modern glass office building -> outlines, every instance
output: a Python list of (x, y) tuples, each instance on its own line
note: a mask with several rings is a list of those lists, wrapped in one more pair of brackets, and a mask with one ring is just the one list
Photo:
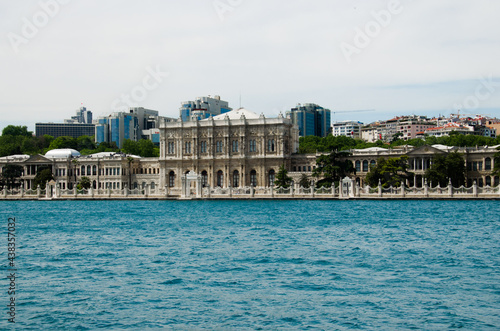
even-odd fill
[(293, 123), (299, 127), (299, 136), (309, 136), (311, 135), (323, 137), (327, 136), (330, 132), (331, 122), (331, 111), (315, 104), (307, 103), (303, 105), (300, 104), (293, 108), (286, 114), (291, 118)]
[(211, 116), (215, 116), (226, 113), (232, 110), (229, 106), (227, 101), (221, 100), (220, 96), (216, 96), (212, 97), (208, 96), (209, 97), (200, 97), (193, 101), (186, 101), (181, 103), (180, 112), (180, 116), (183, 122), (185, 121), (189, 121), (194, 118), (201, 120), (205, 119)]

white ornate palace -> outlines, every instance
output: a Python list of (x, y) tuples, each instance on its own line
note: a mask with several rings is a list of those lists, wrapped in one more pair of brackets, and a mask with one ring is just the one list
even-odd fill
[[(281, 193), (287, 196), (309, 197), (325, 193), (327, 198), (335, 196), (335, 190), (326, 192), (300, 188), (296, 185), (305, 174), (312, 182), (312, 172), (315, 168), (318, 154), (298, 154), (298, 128), (281, 115), (277, 118), (265, 118), (243, 108), (203, 120), (165, 122), (160, 125), (160, 158), (144, 158), (116, 153), (101, 153), (84, 156), (73, 150), (53, 150), (44, 155), (16, 155), (0, 158), (0, 172), (6, 164), (17, 164), (24, 168), (20, 179), (23, 197), (39, 197), (43, 196), (76, 197), (83, 192), (84, 196), (101, 197), (180, 197), (190, 192), (183, 185), (188, 175), (197, 178), (196, 196), (233, 196), (274, 196), (272, 184), (281, 165), (285, 166), (296, 183), (291, 191)], [(398, 157), (404, 155), (409, 156), (409, 168), (416, 176), (404, 184), (407, 190), (413, 189), (423, 194), (425, 170), (430, 167), (434, 156), (456, 150), (464, 155), (467, 170), (465, 187), (460, 191), (481, 194), (481, 188), (499, 186), (499, 177), (491, 175), (498, 146), (469, 148), (459, 148), (435, 145), (417, 148), (406, 146), (395, 149), (373, 148), (352, 151), (351, 159), (357, 171), (351, 178), (357, 190), (353, 196), (375, 194), (373, 190), (366, 189), (365, 179), (370, 167), (374, 165), (380, 157)], [(51, 169), (55, 180), (50, 186), (51, 194), (34, 186), (35, 175), (42, 167)], [(90, 178), (92, 189), (80, 192), (76, 191), (76, 185), (83, 176)], [(0, 197), (19, 196), (21, 191), (0, 190)], [(341, 191), (337, 188), (336, 197), (341, 196)], [(406, 195), (403, 190), (397, 196)], [(476, 191), (471, 190), (475, 183)]]

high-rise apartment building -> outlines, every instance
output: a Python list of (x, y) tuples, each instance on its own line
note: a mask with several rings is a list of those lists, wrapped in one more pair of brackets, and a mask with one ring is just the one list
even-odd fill
[(299, 135), (302, 137), (311, 135), (323, 137), (327, 136), (330, 132), (331, 122), (331, 111), (315, 104), (309, 103), (303, 104), (305, 105), (298, 104), (297, 107), (291, 109), (291, 111), (287, 112), (287, 116), (291, 118), (292, 122), (299, 127)]
[(221, 100), (220, 96), (215, 96), (213, 97), (210, 96), (206, 97), (199, 97), (194, 101), (188, 101), (182, 102), (182, 106), (180, 108), (180, 116), (183, 121), (189, 121), (195, 118), (199, 120), (205, 119), (211, 116), (216, 116), (221, 114), (226, 113), (232, 110), (229, 106), (227, 101)]

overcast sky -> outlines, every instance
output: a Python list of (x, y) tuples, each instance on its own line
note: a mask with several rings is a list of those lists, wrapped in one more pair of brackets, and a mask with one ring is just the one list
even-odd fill
[[(73, 115), (82, 103), (97, 116), (107, 115), (129, 105), (158, 110), (162, 116), (178, 117), (180, 102), (208, 95), (219, 95), (234, 108), (240, 107), (240, 93), (243, 106), (257, 113), (276, 116), (299, 103), (316, 103), (337, 112), (333, 120), (359, 120), (365, 123), (401, 114), (448, 115), (460, 107), (463, 113), (486, 113), (500, 117), (500, 0), (399, 0), (290, 0), (286, 1), (260, 0), (142, 0), (68, 0), (14, 1), (0, 0), (0, 129), (9, 124), (26, 125), (33, 131), (35, 122), (59, 122)], [(343, 111), (367, 109), (375, 111), (348, 113)]]

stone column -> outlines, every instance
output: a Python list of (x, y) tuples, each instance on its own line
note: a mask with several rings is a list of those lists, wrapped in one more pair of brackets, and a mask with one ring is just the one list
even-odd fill
[(382, 197), (382, 187), (381, 182), (379, 179), (378, 188), (378, 197)]
[[(41, 194), (41, 190), (40, 185), (37, 185), (37, 197), (40, 198)], [(4, 190), (6, 193), (5, 189)]]
[(451, 182), (451, 178), (449, 179), (448, 188), (448, 193), (449, 197), (453, 197), (453, 187)]
[(311, 196), (314, 197), (315, 186), (315, 182), (313, 181), (311, 181)]
[(475, 180), (473, 184), (473, 195), (474, 197), (478, 197), (478, 190), (477, 181)]
[(252, 199), (253, 198), (255, 194), (255, 190), (254, 186), (250, 186), (250, 191)]
[(425, 197), (429, 197), (428, 186), (427, 179), (425, 179), (424, 182), (424, 195)]

